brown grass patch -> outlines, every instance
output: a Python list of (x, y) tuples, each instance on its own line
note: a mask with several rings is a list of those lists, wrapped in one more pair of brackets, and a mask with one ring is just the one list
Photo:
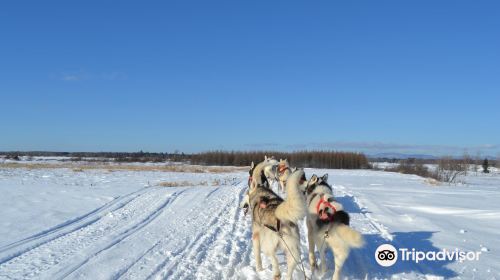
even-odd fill
[(77, 170), (80, 172), (86, 170), (97, 170), (101, 169), (106, 170), (109, 172), (118, 171), (149, 171), (172, 172), (195, 173), (225, 173), (247, 171), (246, 167), (216, 166), (185, 165), (157, 165), (153, 166), (143, 165), (130, 165), (124, 164), (102, 163), (93, 163), (89, 164), (73, 163), (58, 163), (54, 164), (40, 163), (0, 163), (0, 168), (15, 168), (38, 169), (52, 169), (69, 168), (74, 171)]
[(433, 178), (427, 178), (426, 177), (425, 182), (428, 184), (432, 186), (436, 186), (440, 185), (440, 182), (437, 180)]
[(161, 182), (155, 185), (158, 185), (156, 186), (169, 187), (176, 187), (195, 186), (208, 186), (208, 182), (206, 181), (197, 182), (181, 181), (171, 181), (169, 182)]
[(187, 181), (177, 181), (173, 182), (161, 182), (157, 184), (157, 186), (168, 187), (176, 187), (189, 186), (193, 185), (193, 184)]

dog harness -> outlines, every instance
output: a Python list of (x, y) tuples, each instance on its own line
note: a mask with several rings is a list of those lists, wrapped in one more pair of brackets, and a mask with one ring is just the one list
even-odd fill
[(280, 164), (279, 167), (278, 171), (280, 175), (284, 173), (287, 169), (291, 169), (290, 168), (283, 164)]
[(275, 232), (280, 233), (281, 223), (281, 222), (278, 218), (277, 220), (276, 227), (270, 226), (272, 225), (264, 224), (265, 228), (266, 227), (271, 230)]
[[(329, 201), (324, 199), (324, 194), (321, 194), (320, 199), (317, 204), (316, 207), (316, 212), (320, 219), (322, 220), (326, 220), (333, 221), (333, 217), (335, 213), (337, 210), (334, 205), (332, 205)], [(321, 211), (325, 211), (320, 207), (325, 204), (325, 208), (323, 209), (330, 208), (333, 210), (333, 213), (330, 215), (327, 214), (328, 218), (322, 218)]]

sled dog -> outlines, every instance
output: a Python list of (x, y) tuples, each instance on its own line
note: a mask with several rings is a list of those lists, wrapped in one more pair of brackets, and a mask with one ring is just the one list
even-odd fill
[(273, 158), (268, 158), (266, 155), (264, 161), (260, 162), (261, 163), (256, 164), (252, 161), (249, 172), (249, 188), (252, 180), (255, 180), (255, 184), (262, 185), (266, 184), (268, 188), (271, 186), (270, 181), (272, 180), (276, 180), (275, 174), (275, 170), (279, 162)]
[(313, 175), (308, 182), (306, 189), (307, 216), (306, 221), (308, 231), (309, 257), (309, 261), (312, 269), (316, 267), (315, 246), (319, 251), (321, 262), (321, 273), (326, 273), (325, 252), (327, 246), (331, 248), (334, 254), (335, 270), (332, 279), (336, 280), (340, 279), (340, 275), (343, 264), (349, 254), (351, 248), (358, 248), (364, 246), (364, 241), (361, 234), (349, 227), (349, 215), (343, 209), (342, 205), (334, 200), (333, 194), (331, 186), (327, 182), (328, 174), (321, 177)]
[(265, 174), (264, 168), (267, 166), (267, 155), (265, 159), (265, 160), (257, 164), (256, 164), (252, 161), (250, 166), (248, 184), (248, 188), (247, 192), (242, 201), (240, 204), (240, 208), (244, 208), (245, 210), (245, 216), (248, 209), (249, 203), (248, 190), (252, 189), (252, 186), (259, 186), (267, 188), (271, 188), (268, 180)]
[(278, 165), (276, 169), (275, 176), (279, 182), (282, 191), (284, 192), (287, 178), (289, 177), (293, 170), (291, 169), (287, 159), (280, 159), (278, 163)]
[(278, 180), (276, 176), (276, 172), (278, 165), (278, 161), (273, 157), (269, 157), (265, 156), (265, 161), (264, 159), (265, 165), (263, 168), (264, 170), (264, 174), (268, 180), (269, 184), (269, 186), (272, 186), (274, 182)]
[(291, 174), (287, 181), (287, 191), (288, 195), (286, 200), (284, 200), (269, 188), (260, 184), (257, 180), (253, 180), (244, 198), (244, 202), (248, 203), (252, 218), (252, 236), (253, 250), (255, 258), (257, 271), (262, 270), (261, 250), (271, 260), (274, 278), (279, 279), (281, 274), (278, 261), (276, 254), (279, 248), (286, 253), (287, 269), (287, 279), (291, 279), (295, 268), (300, 257), (300, 238), (299, 234), (298, 221), (305, 217), (306, 213), (305, 198), (303, 194), (299, 189), (301, 184), (307, 184), (303, 170), (298, 170)]

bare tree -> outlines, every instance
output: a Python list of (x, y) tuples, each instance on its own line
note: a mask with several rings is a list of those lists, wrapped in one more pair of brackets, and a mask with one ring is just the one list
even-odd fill
[(474, 164), (474, 171), (476, 172), (476, 176), (479, 171), (479, 167), (481, 164), (481, 152), (479, 151), (477, 151)]
[(448, 156), (438, 159), (438, 165), (436, 171), (436, 176), (440, 181), (445, 182), (452, 183), (456, 183), (459, 175), (465, 175), (468, 167), (466, 163), (465, 165), (463, 159), (458, 160)]

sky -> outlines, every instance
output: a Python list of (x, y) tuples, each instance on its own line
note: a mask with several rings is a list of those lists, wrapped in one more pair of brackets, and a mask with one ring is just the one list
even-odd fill
[(0, 2), (0, 151), (22, 150), (69, 151), (107, 151), (194, 152), (217, 149), (232, 150), (287, 150), (324, 149), (361, 151), (371, 154), (392, 152), (443, 155), (469, 154), (500, 155), (500, 1), (427, 0), (307, 1), (21, 1)]

